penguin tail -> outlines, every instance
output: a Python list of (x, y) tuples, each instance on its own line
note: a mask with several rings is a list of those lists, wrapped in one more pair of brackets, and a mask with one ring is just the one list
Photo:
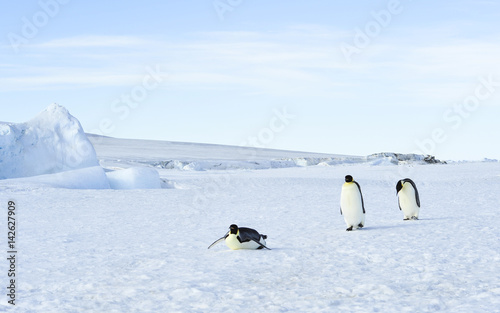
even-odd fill
[(262, 235), (261, 233), (261, 237), (264, 239), (267, 239), (267, 235)]

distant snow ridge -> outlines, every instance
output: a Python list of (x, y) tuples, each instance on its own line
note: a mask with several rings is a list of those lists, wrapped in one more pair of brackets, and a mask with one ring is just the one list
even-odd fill
[(499, 160), (495, 159), (484, 158), (483, 161), (484, 162), (492, 163), (499, 162), (500, 162)]
[(23, 177), (56, 173), (95, 166), (99, 165), (95, 150), (83, 130), (78, 120), (71, 115), (63, 106), (52, 104), (33, 119), (25, 123), (0, 123), (0, 179)]
[(251, 160), (246, 161), (242, 160), (206, 160), (186, 161), (174, 160), (162, 161), (151, 164), (157, 168), (168, 169), (173, 169), (191, 171), (220, 170), (250, 170), (269, 169), (280, 168), (301, 167), (318, 165), (321, 163), (330, 163), (327, 165), (339, 164), (343, 162), (339, 158), (291, 158)]
[(368, 162), (378, 161), (384, 159), (390, 162), (390, 163), (398, 165), (399, 164), (411, 163), (428, 164), (446, 164), (446, 162), (441, 160), (435, 159), (435, 157), (431, 155), (407, 154), (394, 153), (388, 152), (378, 153), (370, 155), (366, 158)]
[(244, 170), (269, 169), (278, 168), (301, 167), (312, 166), (332, 166), (344, 164), (354, 164), (367, 163), (373, 165), (391, 165), (414, 164), (446, 164), (446, 162), (438, 160), (433, 156), (429, 155), (389, 153), (378, 153), (363, 157), (350, 156), (326, 157), (321, 158), (309, 157), (305, 157), (253, 160), (249, 161), (237, 160), (195, 160), (191, 161), (171, 160), (156, 162), (151, 165), (163, 169), (172, 169), (190, 171), (221, 170), (235, 170), (239, 169)]

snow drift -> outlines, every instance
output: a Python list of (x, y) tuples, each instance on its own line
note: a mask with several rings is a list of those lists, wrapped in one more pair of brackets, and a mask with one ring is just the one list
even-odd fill
[(150, 168), (141, 168), (135, 167), (111, 172), (107, 173), (107, 175), (111, 188), (116, 189), (161, 189), (161, 182), (159, 174), (157, 170)]
[(0, 179), (24, 177), (56, 173), (99, 165), (95, 151), (83, 130), (78, 120), (71, 115), (65, 108), (56, 104), (52, 104), (33, 119), (25, 123), (0, 123)]
[(33, 119), (25, 123), (0, 123), (0, 179), (10, 179), (9, 184), (18, 184), (44, 186), (59, 188), (82, 189), (144, 189), (161, 188), (161, 181), (158, 172), (152, 168), (133, 168), (105, 173), (98, 160), (95, 149), (85, 133), (79, 121), (69, 113), (67, 109), (57, 104), (52, 104)]
[(29, 187), (46, 187), (53, 188), (76, 189), (110, 189), (110, 184), (103, 168), (99, 166), (90, 167), (81, 169), (67, 171), (58, 173), (11, 179), (4, 180), (0, 181), (11, 187), (20, 187), (24, 188)]

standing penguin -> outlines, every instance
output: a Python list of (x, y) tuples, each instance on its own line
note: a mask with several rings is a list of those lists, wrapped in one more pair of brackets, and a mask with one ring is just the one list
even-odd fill
[(345, 182), (342, 187), (340, 205), (341, 206), (340, 211), (341, 215), (343, 215), (348, 228), (345, 230), (350, 231), (355, 229), (364, 227), (365, 221), (365, 211), (363, 198), (360, 186), (356, 181), (355, 182), (350, 174), (345, 177)]
[(250, 228), (240, 227), (234, 224), (231, 224), (229, 230), (225, 236), (221, 237), (209, 246), (208, 249), (209, 249), (221, 241), (225, 241), (226, 245), (232, 250), (245, 249), (262, 249), (264, 248), (270, 250), (266, 245), (265, 239), (267, 239), (267, 236), (261, 234), (255, 230)]
[(416, 185), (410, 178), (406, 178), (401, 180), (397, 183), (396, 187), (398, 198), (398, 202), (400, 210), (404, 213), (404, 220), (418, 220), (418, 218), (420, 207), (420, 203), (419, 194)]

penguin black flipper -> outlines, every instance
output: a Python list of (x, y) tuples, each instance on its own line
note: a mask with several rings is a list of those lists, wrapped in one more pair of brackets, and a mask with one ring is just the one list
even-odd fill
[(220, 242), (224, 241), (228, 236), (229, 233), (224, 236), (220, 238), (211, 244), (208, 248), (209, 249)]
[(271, 249), (261, 243), (257, 241), (253, 241), (260, 245), (260, 247), (256, 249), (263, 249), (264, 248), (268, 250), (272, 250)]
[(272, 250), (266, 246), (259, 241), (257, 241), (253, 239), (242, 241), (240, 237), (238, 235), (237, 239), (238, 239), (240, 243), (246, 242), (253, 241), (259, 245), (259, 248), (256, 249), (261, 249), (266, 248), (264, 249)]
[(362, 205), (363, 212), (365, 215), (366, 211), (365, 213), (364, 202), (363, 197), (360, 186), (356, 181), (353, 181), (357, 186), (360, 193)]
[(410, 179), (405, 179), (405, 181), (409, 182), (411, 184), (415, 191), (415, 195), (417, 206), (420, 207), (420, 204), (419, 193), (415, 183)]

